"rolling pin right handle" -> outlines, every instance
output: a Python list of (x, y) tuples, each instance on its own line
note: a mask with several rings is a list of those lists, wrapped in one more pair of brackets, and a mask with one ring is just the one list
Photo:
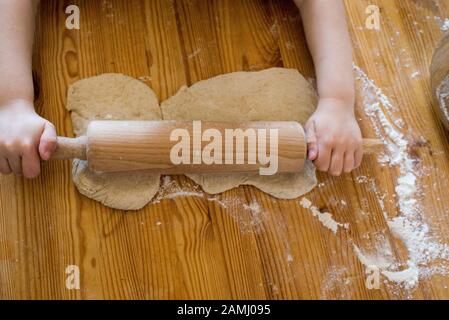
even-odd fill
[(57, 143), (58, 145), (56, 150), (52, 156), (50, 160), (63, 160), (74, 159), (87, 160), (87, 136), (82, 136), (78, 138), (57, 137)]

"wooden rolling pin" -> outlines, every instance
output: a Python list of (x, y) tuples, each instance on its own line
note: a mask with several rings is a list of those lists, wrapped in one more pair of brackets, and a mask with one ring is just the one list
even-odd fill
[[(243, 144), (244, 153), (234, 144), (231, 150), (225, 148), (226, 136), (226, 130), (240, 129), (244, 131), (248, 129), (255, 133), (258, 143), (266, 142), (266, 147), (261, 154), (270, 155), (270, 129), (276, 129), (278, 146), (277, 173), (298, 172), (302, 170), (307, 154), (307, 147), (304, 130), (300, 124), (296, 122), (280, 121), (235, 123), (191, 121), (92, 121), (88, 127), (86, 136), (75, 138), (58, 137), (58, 147), (52, 159), (71, 159), (75, 158), (88, 161), (89, 168), (99, 172), (118, 172), (140, 170), (152, 171), (167, 174), (202, 173), (258, 172), (261, 167), (269, 167), (269, 163), (260, 164), (257, 147), (248, 153), (248, 141)], [(206, 164), (202, 159), (204, 148), (210, 143), (209, 138), (202, 142), (201, 135), (209, 129), (215, 129), (211, 132), (222, 136), (222, 164)], [(191, 150), (188, 163), (174, 164), (170, 155), (173, 149), (182, 140), (186, 142)], [(364, 153), (377, 153), (383, 145), (380, 140), (370, 139), (364, 139)], [(237, 156), (243, 157), (244, 164), (236, 164)], [(225, 164), (227, 158), (233, 160), (233, 164)], [(248, 163), (248, 159), (257, 159), (256, 163)], [(173, 154), (178, 155), (182, 154), (179, 150)], [(183, 129), (184, 135), (178, 133)], [(205, 155), (214, 154), (216, 153), (210, 152)], [(184, 139), (188, 135), (189, 141)], [(260, 130), (265, 129), (265, 134)]]

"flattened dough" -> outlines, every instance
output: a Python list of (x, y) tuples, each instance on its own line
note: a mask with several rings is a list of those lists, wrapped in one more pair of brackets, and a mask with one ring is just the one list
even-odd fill
[[(149, 87), (137, 80), (120, 74), (106, 74), (78, 81), (69, 88), (68, 95), (67, 108), (71, 113), (74, 130), (77, 136), (85, 134), (88, 123), (95, 119), (122, 120), (154, 120), (161, 119), (161, 113), (157, 97)], [(98, 174), (88, 169), (86, 161), (74, 160), (72, 172), (74, 182), (81, 194), (98, 201), (109, 207), (124, 210), (137, 210), (143, 207), (151, 200), (158, 190), (160, 182), (160, 175), (139, 172), (123, 173), (108, 173)]]
[[(315, 91), (299, 72), (293, 69), (273, 68), (256, 72), (239, 72), (222, 75), (196, 83), (189, 88), (183, 86), (176, 95), (163, 102), (161, 106), (163, 118), (169, 120), (235, 121), (288, 120), (299, 121), (303, 126), (305, 122), (315, 110), (317, 99)], [(282, 174), (274, 176), (262, 176), (251, 174), (214, 174), (210, 175), (188, 174), (187, 176), (202, 186), (203, 190), (212, 194), (220, 193), (241, 185), (252, 185), (278, 198), (289, 199), (297, 198), (311, 190), (317, 183), (314, 166), (307, 162), (303, 172), (295, 174)]]
[[(303, 124), (313, 112), (316, 104), (316, 94), (308, 82), (296, 70), (288, 69), (275, 68), (256, 72), (240, 72), (223, 75), (197, 83), (189, 88), (184, 87), (174, 96), (162, 103), (163, 118), (169, 120), (241, 121), (274, 120), (294, 120)], [(119, 74), (106, 74), (78, 81), (69, 88), (67, 108), (71, 113), (74, 130), (77, 136), (85, 134), (88, 123), (95, 119), (124, 120), (153, 120), (162, 119), (161, 112), (157, 98), (153, 91), (144, 84), (130, 77)], [(72, 173), (75, 185), (82, 194), (113, 208), (125, 210), (137, 210), (145, 206), (157, 193), (160, 182), (160, 175), (139, 172), (99, 174), (88, 170), (86, 161), (74, 160)], [(316, 184), (315, 170), (313, 164), (307, 163), (303, 172), (296, 174), (285, 174), (274, 176), (262, 176), (251, 174), (216, 174), (208, 175), (188, 174), (190, 178), (202, 186), (205, 191), (212, 194), (220, 193), (241, 185), (252, 185), (276, 197), (287, 199), (295, 198), (310, 191)]]

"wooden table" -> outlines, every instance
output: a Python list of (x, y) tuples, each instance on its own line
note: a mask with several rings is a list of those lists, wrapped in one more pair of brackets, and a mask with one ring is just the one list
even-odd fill
[[(361, 183), (360, 177), (366, 177), (384, 196), (388, 217), (397, 216), (394, 187), (398, 169), (380, 166), (375, 157), (367, 157), (359, 170), (338, 179), (319, 173), (320, 186), (305, 197), (321, 210), (331, 212), (336, 221), (349, 223), (350, 227), (334, 234), (296, 200), (286, 201), (277, 200), (251, 187), (240, 187), (215, 197), (207, 195), (162, 199), (137, 212), (126, 212), (109, 209), (80, 195), (71, 181), (71, 163), (46, 163), (40, 178), (31, 181), (10, 176), (0, 178), (0, 298), (50, 299), (202, 299), (319, 299), (356, 299), (449, 298), (449, 277), (439, 274), (421, 279), (412, 291), (382, 278), (379, 289), (367, 289), (365, 267), (354, 252), (354, 244), (368, 253), (379, 236), (391, 245), (394, 257), (401, 262), (407, 261), (407, 252), (402, 241), (391, 235), (372, 184)], [(123, 73), (140, 79), (152, 87), (161, 101), (174, 94), (179, 88), (216, 75), (241, 70), (259, 70), (274, 66), (295, 68), (308, 77), (315, 75), (297, 10), (291, 1), (235, 0), (174, 0), (86, 1), (42, 1), (37, 21), (34, 69), (37, 86), (36, 106), (39, 112), (55, 124), (60, 135), (72, 135), (70, 117), (64, 108), (68, 86), (77, 80), (107, 72)], [(447, 134), (432, 111), (428, 69), (433, 51), (442, 34), (440, 27), (449, 12), (448, 1), (346, 0), (355, 54), (355, 63), (376, 83), (398, 108), (404, 123), (404, 133), (409, 132), (414, 142), (414, 155), (427, 172), (420, 180), (422, 195), (419, 201), (425, 209), (423, 218), (434, 236), (449, 244), (448, 180), (449, 170)], [(81, 30), (65, 30), (65, 6), (76, 3), (81, 11)], [(381, 10), (381, 31), (365, 29), (366, 6), (377, 3)], [(81, 290), (66, 288), (66, 268), (71, 265), (79, 266)], [(363, 113), (359, 99), (357, 109), (364, 135), (374, 137), (375, 133)], [(193, 183), (184, 176), (173, 179), (184, 190), (197, 190)], [(250, 204), (260, 205), (260, 210), (251, 210)], [(233, 204), (224, 208), (219, 201)]]

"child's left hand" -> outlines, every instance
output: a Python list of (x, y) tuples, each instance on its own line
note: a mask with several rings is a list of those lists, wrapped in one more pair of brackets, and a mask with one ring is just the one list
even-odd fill
[(308, 144), (308, 159), (313, 161), (318, 170), (332, 174), (331, 175), (338, 176), (343, 173), (348, 173), (360, 166), (363, 157), (362, 142), (362, 137), (360, 128), (355, 118), (352, 104), (339, 99), (320, 99), (317, 109), (306, 124), (305, 128)]

